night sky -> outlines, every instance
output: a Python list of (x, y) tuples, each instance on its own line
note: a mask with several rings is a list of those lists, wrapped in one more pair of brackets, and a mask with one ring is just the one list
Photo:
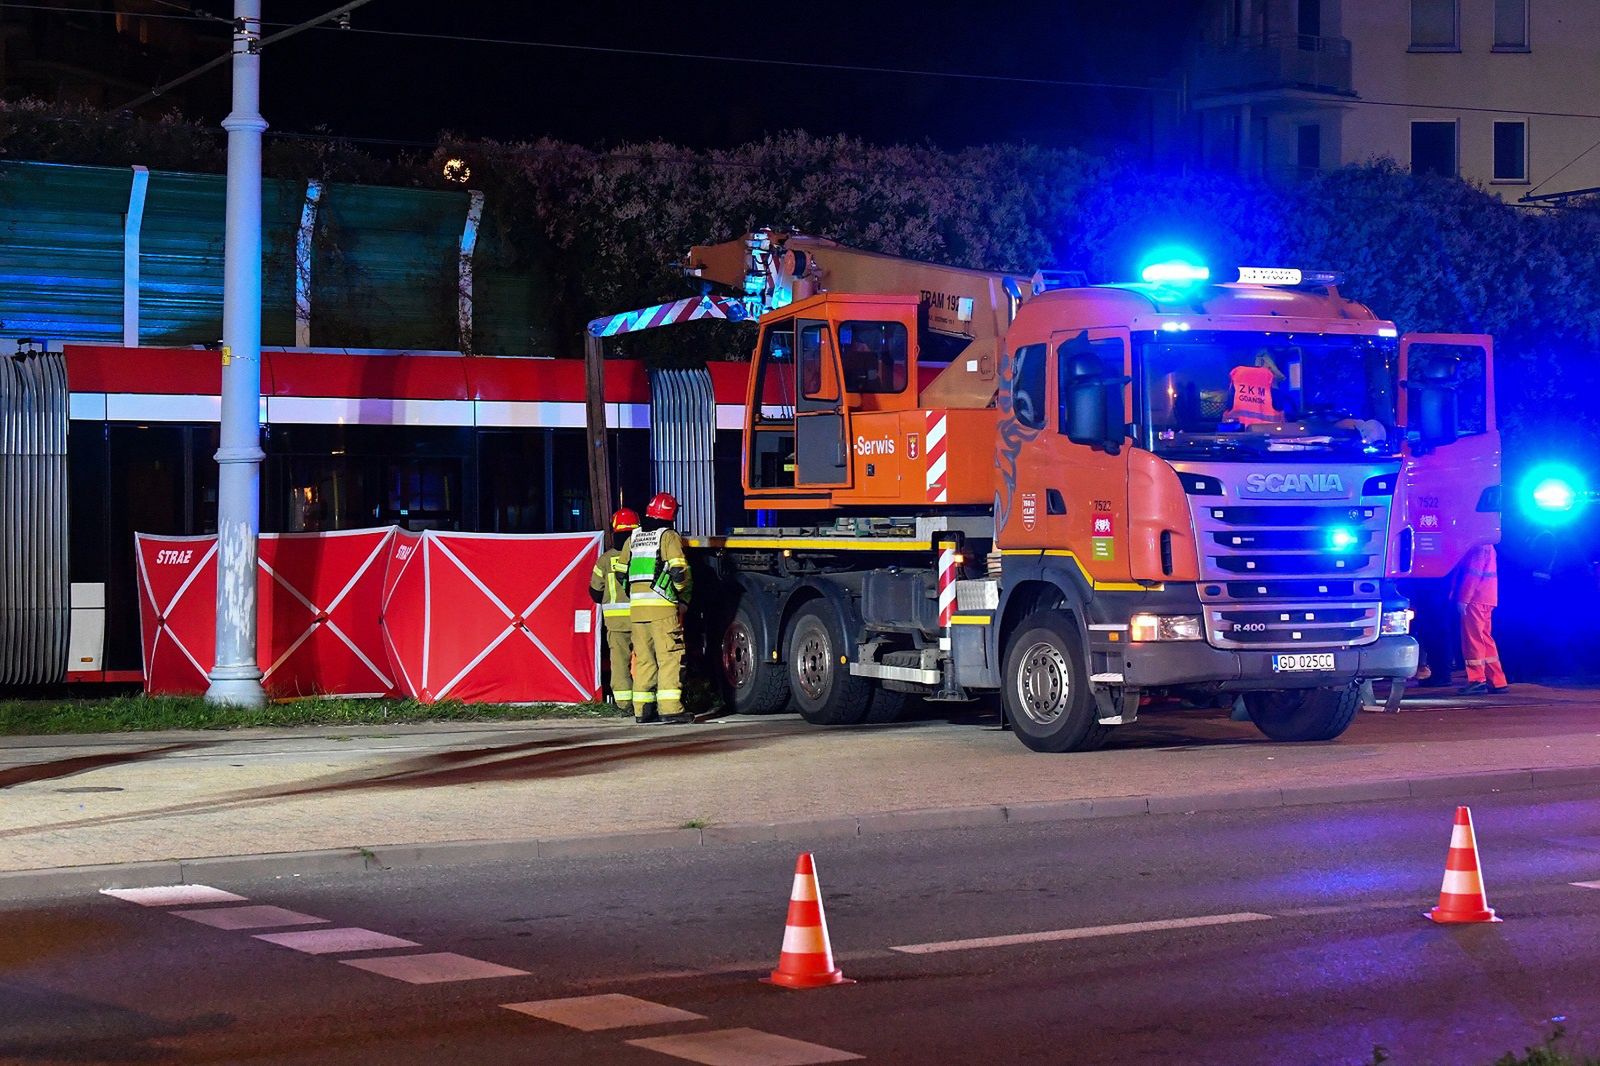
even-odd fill
[[(507, 139), (549, 136), (592, 146), (655, 138), (701, 147), (729, 146), (781, 129), (853, 134), (878, 142), (930, 140), (947, 148), (1007, 139), (1102, 148), (1127, 139), (1129, 124), (1146, 112), (1145, 94), (1117, 90), (1053, 87), (409, 39), (319, 29), (266, 50), (262, 108), (276, 131), (309, 131), (320, 126), (345, 136), (431, 141), (440, 131)], [(376, 0), (353, 15), (356, 28), (482, 36), (622, 48), (1145, 85), (1169, 74), (1200, 4), (1195, 0), (1014, 5), (1010, 11), (985, 3), (934, 5), (825, 0), (738, 9), (716, 16), (687, 14), (690, 5), (556, 4), (481, 0)], [(296, 22), (335, 6), (333, 0), (264, 0), (268, 23)], [(210, 10), (228, 11), (228, 0), (212, 0)]]

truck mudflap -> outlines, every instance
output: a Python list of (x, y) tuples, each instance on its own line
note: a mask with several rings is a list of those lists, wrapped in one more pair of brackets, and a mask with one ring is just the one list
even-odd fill
[[(1355, 648), (1320, 649), (1314, 654), (1288, 649), (1242, 651), (1216, 648), (1199, 641), (1156, 642), (1129, 644), (1122, 653), (1121, 673), (1126, 685), (1145, 689), (1180, 685), (1215, 684), (1223, 691), (1275, 690), (1337, 686), (1360, 680), (1379, 679), (1403, 680), (1414, 675), (1418, 662), (1418, 644), (1411, 636), (1388, 636)], [(1293, 669), (1274, 668), (1276, 656), (1302, 661), (1289, 664)], [(1315, 661), (1331, 655), (1331, 669)]]

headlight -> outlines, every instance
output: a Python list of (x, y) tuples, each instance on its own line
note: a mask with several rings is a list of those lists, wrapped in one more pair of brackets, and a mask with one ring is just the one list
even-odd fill
[(1384, 636), (1397, 635), (1408, 635), (1411, 621), (1414, 616), (1414, 611), (1407, 609), (1383, 612), (1381, 619), (1380, 634)]
[(1168, 641), (1195, 641), (1203, 639), (1203, 627), (1201, 617), (1196, 615), (1162, 616), (1147, 614), (1137, 614), (1130, 619), (1130, 640), (1137, 642)]

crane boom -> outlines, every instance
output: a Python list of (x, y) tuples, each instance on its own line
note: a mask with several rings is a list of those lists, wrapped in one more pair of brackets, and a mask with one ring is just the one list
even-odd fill
[(922, 345), (925, 361), (952, 364), (924, 389), (924, 403), (931, 406), (985, 407), (997, 388), (1000, 340), (1026, 295), (1038, 290), (1037, 276), (961, 268), (850, 248), (831, 240), (765, 228), (733, 240), (691, 248), (683, 263), (685, 274), (741, 293), (751, 319), (823, 292), (868, 295), (908, 294), (920, 298), (924, 322)]

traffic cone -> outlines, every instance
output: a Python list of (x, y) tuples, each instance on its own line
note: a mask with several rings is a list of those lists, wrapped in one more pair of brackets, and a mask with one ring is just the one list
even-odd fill
[(811, 853), (805, 852), (798, 856), (778, 967), (763, 982), (794, 989), (804, 989), (854, 982), (844, 977), (834, 964), (818, 882)]
[(1493, 909), (1488, 906), (1481, 873), (1470, 809), (1465, 806), (1458, 806), (1438, 905), (1424, 915), (1437, 923), (1467, 923), (1500, 922)]

